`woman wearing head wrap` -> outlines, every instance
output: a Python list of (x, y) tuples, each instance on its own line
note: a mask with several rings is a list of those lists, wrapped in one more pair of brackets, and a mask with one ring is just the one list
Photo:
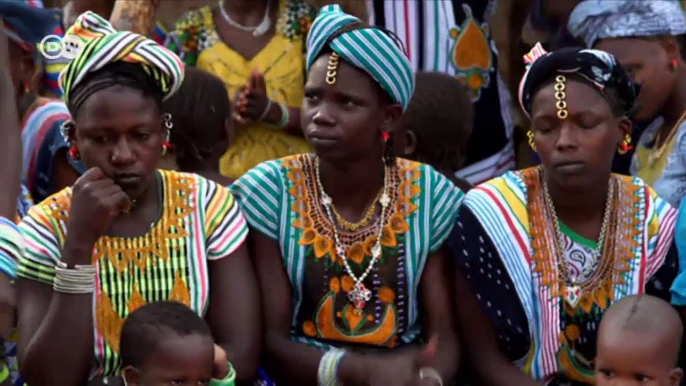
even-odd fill
[[(530, 144), (541, 158), (542, 166), (511, 173), (476, 187), (467, 193), (451, 238), (453, 255), (459, 267), (457, 280), (458, 318), (462, 318), (465, 343), (483, 384), (531, 385), (508, 362), (514, 364), (535, 381), (551, 381), (547, 385), (595, 385), (593, 363), (598, 322), (609, 305), (627, 295), (646, 293), (670, 300), (669, 288), (677, 273), (677, 257), (673, 247), (675, 210), (639, 179), (611, 174), (612, 160), (617, 151), (627, 149), (625, 138), (631, 127), (628, 117), (634, 109), (638, 88), (611, 55), (601, 51), (571, 48), (545, 53), (539, 43), (526, 58), (531, 65), (520, 84), (519, 99), (523, 110), (531, 119)], [(486, 315), (478, 312), (477, 299)], [(494, 328), (488, 328), (488, 318)]]
[[(129, 313), (147, 302), (169, 300), (181, 302), (206, 318), (217, 343), (225, 349), (241, 381), (252, 378), (258, 365), (260, 325), (256, 284), (245, 246), (247, 227), (240, 211), (228, 189), (196, 175), (157, 170), (157, 163), (168, 147), (169, 130), (173, 130), (170, 115), (162, 112), (162, 102), (177, 90), (183, 79), (183, 66), (178, 57), (154, 41), (130, 32), (115, 32), (107, 21), (90, 12), (80, 16), (69, 32), (82, 38), (86, 44), (60, 75), (60, 83), (74, 122), (64, 127), (72, 157), (81, 159), (88, 169), (71, 188), (66, 188), (30, 210), (19, 227), (28, 241), (18, 269), (20, 361), (27, 383), (37, 385), (84, 385), (89, 378), (114, 376), (120, 374), (119, 337), (124, 320)], [(184, 369), (169, 366), (165, 379), (182, 379)], [(134, 369), (125, 372), (129, 380), (137, 378)], [(108, 384), (121, 384), (121, 378), (107, 379)], [(214, 373), (220, 379), (228, 374)]]
[[(231, 186), (252, 229), (255, 247), (251, 254), (256, 263), (266, 323), (266, 354), (268, 363), (279, 364), (272, 370), (282, 384), (304, 384), (398, 385), (419, 384), (419, 377), (452, 381), (459, 361), (453, 324), (446, 256), (442, 249), (463, 194), (449, 180), (429, 166), (393, 157), (392, 128), (408, 104), (414, 89), (414, 74), (403, 50), (390, 34), (341, 11), (338, 5), (325, 6), (313, 24), (307, 39), (307, 78), (302, 113), (303, 132), (316, 153), (298, 155), (257, 165)], [(384, 349), (392, 349), (389, 355), (373, 355)], [(417, 343), (430, 341), (423, 349)]]
[(570, 17), (568, 28), (572, 34), (584, 40), (586, 45), (612, 53), (642, 87), (635, 118), (640, 122), (649, 123), (656, 118), (660, 118), (651, 124), (642, 135), (638, 143), (631, 167), (631, 174), (641, 178), (674, 206), (678, 206), (686, 191), (686, 61), (684, 57), (684, 43), (686, 39), (686, 18), (677, 0), (651, 1), (617, 0), (611, 1), (587, 0), (578, 5)]

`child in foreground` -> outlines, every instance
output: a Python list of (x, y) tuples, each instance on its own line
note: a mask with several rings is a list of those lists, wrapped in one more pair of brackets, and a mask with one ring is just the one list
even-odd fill
[(623, 298), (610, 307), (602, 317), (597, 340), (596, 376), (597, 386), (610, 385), (636, 385), (675, 386), (680, 384), (684, 372), (677, 365), (683, 330), (683, 326), (678, 313), (671, 305), (659, 298), (647, 295), (637, 295)]
[(235, 372), (228, 362), (225, 351), (215, 344), (209, 328), (204, 320), (183, 304), (175, 302), (166, 301), (150, 303), (132, 312), (125, 321), (120, 338), (120, 351), (125, 385), (131, 386), (154, 385), (192, 385), (235, 386)]
[(433, 72), (417, 72), (415, 90), (407, 110), (400, 120), (394, 134), (396, 155), (405, 158), (430, 165), (447, 177), (465, 193), (472, 186), (466, 181), (455, 176), (455, 172), (464, 166), (466, 155), (466, 144), (472, 130), (474, 116), (473, 105), (466, 87), (454, 77), (446, 74)]

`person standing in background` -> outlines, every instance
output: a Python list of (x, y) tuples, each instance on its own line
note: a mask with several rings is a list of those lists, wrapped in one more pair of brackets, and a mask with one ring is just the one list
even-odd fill
[(515, 168), (515, 159), (513, 139), (513, 124), (510, 95), (498, 71), (498, 53), (490, 34), (490, 28), (487, 22), (495, 10), (496, 0), (425, 0), (421, 1), (371, 0), (368, 4), (371, 24), (383, 27), (395, 33), (404, 45), (415, 71), (443, 72), (455, 76), (468, 88), (474, 107), (474, 128), (468, 140), (465, 167), (456, 171), (456, 176), (476, 184), (500, 175)]

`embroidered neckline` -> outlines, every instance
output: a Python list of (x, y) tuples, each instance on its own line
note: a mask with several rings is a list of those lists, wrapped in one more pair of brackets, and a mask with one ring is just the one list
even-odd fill
[[(284, 160), (284, 164), (288, 170), (287, 177), (294, 185), (288, 190), (295, 200), (291, 209), (299, 216), (292, 222), (292, 226), (303, 231), (298, 244), (312, 249), (312, 255), (318, 259), (325, 258), (327, 262), (342, 264), (336, 256), (333, 239), (332, 225), (322, 210), (314, 172), (313, 157), (307, 153)], [(421, 177), (418, 163), (400, 159), (397, 162), (397, 172), (391, 177), (392, 181), (389, 188), (390, 208), (388, 219), (384, 225), (381, 242), (382, 247), (395, 248), (398, 243), (398, 237), (410, 229), (405, 217), (417, 210), (417, 206), (413, 203), (413, 199), (421, 193), (421, 189), (413, 183)], [(361, 229), (356, 232), (339, 232), (340, 239), (346, 247), (346, 258), (358, 264), (362, 264), (371, 257), (371, 249), (376, 240), (377, 234), (376, 229), (372, 226)]]

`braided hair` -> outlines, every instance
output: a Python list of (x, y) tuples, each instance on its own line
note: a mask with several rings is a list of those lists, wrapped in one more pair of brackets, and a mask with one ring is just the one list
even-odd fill
[(187, 170), (218, 154), (223, 154), (229, 145), (229, 133), (226, 126), (231, 114), (230, 100), (224, 83), (217, 77), (205, 71), (195, 68), (187, 68), (185, 78), (178, 92), (168, 99), (164, 104), (165, 111), (171, 113), (173, 127), (170, 132), (170, 141), (173, 147), (178, 167), (182, 170)]

